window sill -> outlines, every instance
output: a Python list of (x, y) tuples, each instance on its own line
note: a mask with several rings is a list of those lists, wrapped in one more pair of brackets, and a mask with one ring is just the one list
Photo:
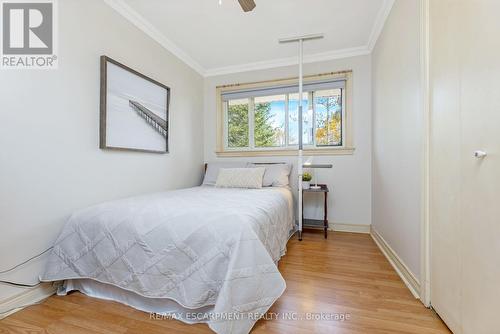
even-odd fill
[[(258, 157), (281, 156), (298, 156), (298, 150), (293, 150), (289, 149), (283, 150), (275, 150), (263, 150), (241, 151), (217, 151), (216, 154), (219, 157)], [(347, 155), (353, 155), (356, 148), (350, 147), (340, 147), (338, 148), (316, 149), (307, 149), (303, 150), (303, 156), (324, 156)]]

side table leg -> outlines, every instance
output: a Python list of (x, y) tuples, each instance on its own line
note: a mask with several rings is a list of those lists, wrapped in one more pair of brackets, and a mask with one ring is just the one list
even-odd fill
[(324, 235), (325, 239), (327, 239), (328, 233), (328, 214), (327, 197), (328, 193), (326, 191), (324, 194)]
[[(304, 218), (304, 195), (302, 192), (302, 215), (301, 219), (302, 223), (302, 228), (303, 230)], [(302, 241), (302, 231), (299, 231), (299, 241)]]

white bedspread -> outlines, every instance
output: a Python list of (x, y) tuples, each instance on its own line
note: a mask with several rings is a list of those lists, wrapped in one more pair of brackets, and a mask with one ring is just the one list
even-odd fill
[(236, 189), (223, 189), (204, 186), (149, 195), (100, 204), (75, 213), (66, 224), (55, 244), (42, 280), (47, 281), (88, 278), (124, 289), (148, 298), (170, 298), (189, 310), (211, 305), (215, 306), (207, 325), (217, 333), (248, 333), (260, 314), (264, 314), (285, 289), (285, 283), (275, 264), (285, 254), (289, 232), (293, 227), (293, 208), (291, 191), (285, 188), (265, 188), (256, 190)]

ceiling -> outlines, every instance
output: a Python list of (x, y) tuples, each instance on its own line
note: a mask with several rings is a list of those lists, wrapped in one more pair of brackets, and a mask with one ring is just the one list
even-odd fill
[(257, 6), (253, 12), (244, 13), (236, 0), (223, 0), (220, 6), (218, 0), (104, 0), (112, 7), (176, 55), (203, 75), (214, 75), (297, 63), (297, 44), (279, 44), (278, 40), (282, 38), (315, 33), (324, 33), (325, 39), (307, 42), (304, 47), (305, 61), (325, 60), (370, 53), (373, 46), (382, 28), (394, 0), (255, 0)]

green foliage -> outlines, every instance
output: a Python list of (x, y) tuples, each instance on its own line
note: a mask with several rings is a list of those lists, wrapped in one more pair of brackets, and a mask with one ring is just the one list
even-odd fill
[[(283, 131), (279, 128), (273, 128), (271, 121), (272, 116), (271, 111), (271, 103), (259, 103), (255, 105), (255, 115), (254, 119), (255, 125), (255, 129), (254, 138), (256, 147), (270, 147), (279, 145), (284, 136)], [(228, 109), (228, 147), (249, 147), (248, 117), (248, 104), (231, 104)]]
[(312, 175), (310, 173), (306, 172), (304, 173), (303, 173), (302, 177), (302, 181), (308, 182), (312, 180)]
[(274, 129), (270, 123), (270, 119), (272, 118), (271, 109), (271, 103), (259, 103), (255, 105), (255, 133), (254, 138), (256, 147), (271, 147), (277, 145), (277, 129)]
[(236, 105), (230, 105), (228, 109), (228, 147), (248, 147), (249, 143), (248, 122), (248, 104), (238, 104)]
[(326, 119), (321, 119), (317, 121), (318, 125), (316, 132), (316, 141), (317, 145), (340, 145), (342, 140), (342, 134), (341, 127), (342, 125), (341, 114), (336, 108), (340, 102), (340, 96), (332, 96), (328, 97), (323, 97), (317, 98), (316, 103), (324, 106), (327, 115)]

